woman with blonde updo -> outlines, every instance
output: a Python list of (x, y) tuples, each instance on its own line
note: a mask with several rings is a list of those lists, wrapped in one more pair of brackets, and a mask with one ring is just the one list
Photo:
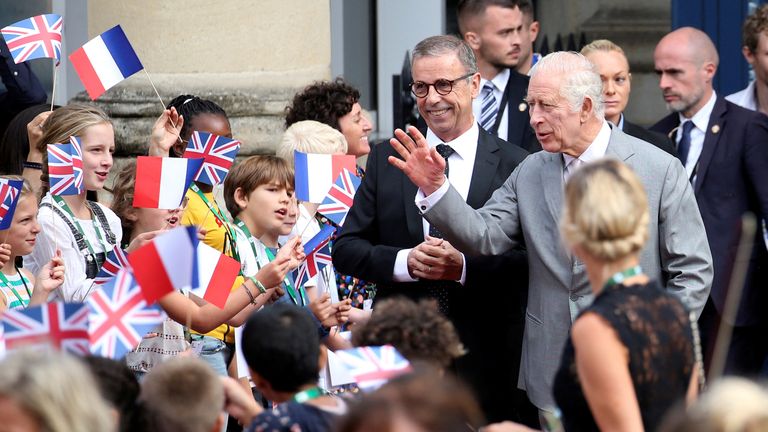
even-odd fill
[(595, 297), (593, 304), (581, 312), (573, 324), (554, 383), (555, 398), (562, 412), (565, 429), (582, 431), (595, 430), (628, 431), (655, 430), (667, 409), (680, 399), (695, 396), (695, 354), (692, 329), (688, 313), (678, 298), (665, 291), (659, 282), (650, 280), (639, 267), (639, 253), (648, 238), (648, 205), (644, 189), (637, 176), (618, 160), (603, 159), (584, 166), (572, 175), (565, 189), (565, 206), (561, 222), (561, 231), (563, 238), (574, 254), (585, 266)]

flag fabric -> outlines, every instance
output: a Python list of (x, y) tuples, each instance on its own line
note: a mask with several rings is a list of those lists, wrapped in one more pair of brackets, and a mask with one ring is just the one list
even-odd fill
[(139, 156), (137, 159), (133, 206), (139, 208), (175, 209), (179, 207), (190, 185), (203, 163), (203, 159), (196, 159), (144, 156)]
[(204, 132), (194, 131), (183, 156), (185, 158), (198, 158), (204, 160), (202, 167), (196, 175), (194, 180), (211, 185), (222, 184), (239, 150), (241, 145), (240, 141), (233, 139)]
[(83, 176), (83, 168), (82, 153), (79, 139), (72, 137), (69, 144), (50, 144), (47, 146), (50, 189), (51, 195), (79, 195), (84, 191)]
[(4, 326), (0, 320), (0, 360), (4, 359), (6, 351), (6, 347), (4, 333)]
[(297, 288), (302, 287), (310, 279), (314, 277), (327, 266), (332, 264), (330, 246), (330, 241), (331, 237), (335, 231), (334, 227), (325, 225), (323, 229), (308, 242), (304, 247), (306, 258), (295, 272), (294, 281)]
[(72, 53), (69, 58), (91, 99), (95, 100), (107, 90), (135, 73), (143, 69), (143, 66), (119, 24), (91, 40)]
[(134, 277), (144, 293), (144, 297), (148, 304), (152, 304), (158, 299), (173, 291), (187, 288), (191, 286), (194, 267), (193, 260), (197, 243), (197, 227), (191, 226), (189, 227), (178, 227), (168, 231), (156, 237), (151, 241), (128, 255), (128, 260), (134, 272)]
[(372, 346), (336, 351), (337, 356), (344, 364), (355, 380), (359, 388), (365, 391), (372, 391), (384, 384), (390, 379), (410, 371), (411, 367), (409, 362), (392, 345)]
[(18, 200), (20, 196), (23, 185), (23, 180), (13, 180), (5, 178), (0, 178), (0, 230), (4, 230), (10, 228), (13, 218)]
[(356, 172), (356, 158), (352, 155), (310, 154), (294, 151), (295, 167), (295, 192), (298, 200), (313, 203), (322, 203), (332, 185), (342, 171), (346, 169), (351, 172)]
[(67, 352), (84, 355), (89, 353), (88, 318), (89, 311), (86, 304), (78, 303), (49, 302), (43, 305), (33, 306), (20, 310), (6, 310), (0, 319), (4, 327), (6, 349), (10, 351), (26, 345), (48, 345)]
[(121, 269), (132, 270), (128, 261), (126, 253), (121, 249), (119, 245), (116, 245), (107, 255), (104, 263), (93, 281), (97, 285), (103, 285), (108, 282), (117, 275), (117, 274)]
[(122, 269), (117, 272), (116, 276), (97, 290), (93, 291), (86, 301), (90, 309), (89, 324), (89, 332), (91, 348), (91, 353), (99, 356), (117, 359), (121, 358), (137, 346), (145, 334), (151, 331), (164, 320), (165, 316), (161, 308), (157, 305), (148, 305), (141, 290), (128, 270)]
[(223, 309), (230, 293), (234, 282), (240, 271), (240, 262), (224, 254), (202, 242), (198, 242), (196, 248), (191, 287), (191, 292), (202, 299)]
[(356, 176), (348, 170), (344, 169), (332, 186), (328, 192), (325, 198), (318, 208), (317, 212), (323, 215), (339, 226), (343, 226), (346, 217), (353, 203), (354, 196), (361, 182), (360, 178)]
[(29, 60), (39, 58), (52, 58), (57, 60), (57, 66), (61, 57), (61, 51), (63, 20), (61, 16), (56, 14), (43, 14), (25, 19), (0, 29), (3, 37), (16, 64)]

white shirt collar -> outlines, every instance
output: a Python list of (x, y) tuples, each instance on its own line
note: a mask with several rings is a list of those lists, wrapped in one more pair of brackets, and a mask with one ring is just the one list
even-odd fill
[[(593, 141), (589, 146), (578, 158), (584, 163), (592, 162), (605, 156), (610, 138), (611, 133), (611, 129), (607, 121), (603, 120), (601, 128), (599, 132)], [(563, 153), (564, 162), (565, 166), (568, 166), (572, 160), (577, 158)]]
[(716, 101), (716, 93), (713, 91), (711, 96), (707, 103), (697, 112), (689, 119), (684, 117), (682, 113), (678, 113), (680, 124), (687, 120), (691, 120), (699, 131), (706, 131), (707, 129), (709, 120)]
[(439, 144), (446, 144), (453, 148), (453, 149), (458, 156), (465, 160), (470, 158), (470, 151), (473, 155), (476, 150), (479, 134), (479, 127), (477, 123), (473, 121), (472, 125), (469, 130), (450, 142), (444, 142), (431, 131), (431, 129), (428, 129), (426, 139), (430, 148), (438, 145)]
[[(495, 90), (503, 93), (504, 90), (509, 79), (510, 73), (510, 69), (504, 68), (503, 70), (490, 80), (493, 84), (495, 86)], [(481, 77), (480, 87), (481, 91), (485, 85), (485, 83), (489, 81)]]

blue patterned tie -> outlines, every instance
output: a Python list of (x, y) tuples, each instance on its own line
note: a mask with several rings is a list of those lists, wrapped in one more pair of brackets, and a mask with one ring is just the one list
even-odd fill
[(682, 125), (683, 130), (681, 138), (678, 144), (678, 156), (685, 167), (689, 153), (691, 143), (690, 136), (691, 130), (693, 129), (694, 125), (692, 121), (686, 120)]
[(480, 123), (481, 127), (487, 131), (491, 131), (495, 124), (498, 110), (497, 102), (494, 93), (494, 84), (488, 80), (483, 87), (483, 92), (484, 94), (481, 105)]

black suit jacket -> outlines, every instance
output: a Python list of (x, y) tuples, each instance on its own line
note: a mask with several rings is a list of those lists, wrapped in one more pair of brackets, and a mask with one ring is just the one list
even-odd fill
[[(527, 259), (524, 250), (520, 249), (501, 256), (489, 257), (466, 257), (466, 282), (463, 287), (457, 283), (450, 290), (450, 317), (469, 353), (457, 362), (458, 373), (474, 386), (489, 420), (515, 419), (517, 378), (519, 369), (527, 280)], [(394, 283), (392, 275), (398, 251), (416, 246), (424, 241), (422, 218), (414, 204), (417, 188), (401, 171), (388, 163), (387, 158), (397, 153), (387, 143), (374, 146), (368, 158), (366, 173), (344, 225), (333, 246), (333, 264), (338, 271), (377, 283), (376, 300), (399, 294), (414, 299), (426, 297), (428, 282)], [(480, 128), (476, 157), (467, 202), (474, 208), (480, 208), (526, 156), (525, 151), (489, 134)]]
[[(694, 190), (706, 230), (714, 266), (714, 277), (711, 295), (714, 305), (722, 312), (732, 267), (739, 240), (740, 217), (746, 212), (753, 212), (760, 220), (768, 214), (768, 118), (760, 113), (742, 108), (718, 96), (709, 121), (701, 153), (695, 173)], [(758, 229), (753, 241), (754, 245), (737, 318), (735, 325), (749, 325), (766, 321), (766, 307), (768, 303), (768, 254), (762, 238), (762, 230)], [(666, 117), (653, 126), (652, 130), (665, 134), (671, 133), (679, 124), (679, 115), (675, 113)]]
[(651, 131), (640, 126), (630, 122), (624, 116), (623, 131), (627, 134), (652, 144), (670, 154), (676, 157), (677, 155), (676, 148), (674, 142), (667, 136), (657, 132)]
[[(534, 153), (542, 149), (530, 124), (530, 119), (528, 106), (525, 102), (529, 80), (529, 77), (514, 70), (510, 70), (510, 75), (505, 89), (503, 98), (507, 101), (505, 109), (508, 114), (508, 134), (507, 141), (518, 145), (530, 153)], [(497, 117), (497, 123), (500, 123), (500, 117)]]

